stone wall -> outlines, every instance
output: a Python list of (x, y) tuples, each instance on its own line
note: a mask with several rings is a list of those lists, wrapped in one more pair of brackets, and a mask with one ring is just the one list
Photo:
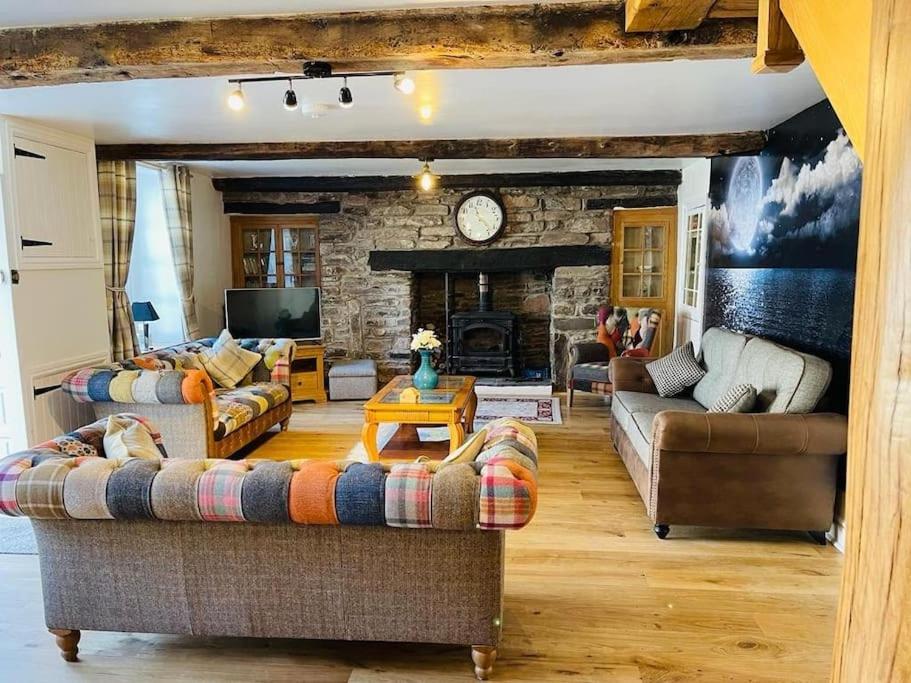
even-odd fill
[[(329, 357), (369, 357), (377, 360), (382, 379), (411, 370), (411, 357), (408, 347), (416, 316), (413, 309), (417, 293), (417, 282), (410, 272), (372, 272), (367, 262), (371, 250), (475, 248), (457, 239), (451, 213), (465, 191), (441, 190), (428, 193), (393, 191), (366, 193), (250, 193), (224, 192), (224, 202), (262, 201), (280, 203), (338, 200), (341, 204), (341, 213), (319, 215), (323, 300), (324, 339)], [(507, 210), (507, 226), (504, 236), (490, 247), (494, 248), (566, 245), (611, 245), (611, 209), (586, 210), (586, 199), (645, 199), (676, 194), (676, 185), (629, 186), (502, 189), (501, 194)], [(609, 267), (558, 268), (550, 284), (537, 293), (551, 295), (551, 362), (556, 376), (562, 377), (567, 342), (593, 334), (595, 308), (609, 299)], [(538, 297), (534, 303), (543, 305), (545, 299)]]

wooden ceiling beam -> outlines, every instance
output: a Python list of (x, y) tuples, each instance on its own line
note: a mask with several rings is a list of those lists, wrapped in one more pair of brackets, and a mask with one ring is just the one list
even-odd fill
[(399, 70), (525, 67), (655, 61), (682, 59), (719, 59), (751, 56), (756, 39), (755, 21), (728, 18), (682, 34), (625, 33), (622, 2), (590, 2), (439, 8), (212, 19), (114, 23), (0, 30), (0, 88), (151, 78), (216, 76), (232, 74), (300, 73), (303, 60), (328, 60), (336, 70)]
[(751, 19), (757, 17), (758, 7), (758, 0), (626, 0), (625, 28), (630, 32), (690, 30), (701, 26), (704, 21), (714, 19), (726, 20), (737, 19)]
[(804, 55), (798, 40), (781, 10), (779, 0), (759, 0), (758, 30), (756, 55), (751, 68), (753, 73), (781, 73), (791, 71), (804, 61)]
[(95, 153), (99, 160), (128, 159), (170, 161), (270, 160), (361, 158), (418, 159), (613, 158), (656, 158), (707, 157), (754, 153), (763, 148), (766, 140), (763, 131), (750, 131), (738, 133), (601, 137), (492, 139), (451, 139), (429, 140), (276, 142), (247, 143), (98, 145)]
[(627, 0), (626, 5), (625, 27), (628, 32), (653, 31), (667, 31), (687, 29), (693, 29), (701, 25), (708, 15), (715, 0)]

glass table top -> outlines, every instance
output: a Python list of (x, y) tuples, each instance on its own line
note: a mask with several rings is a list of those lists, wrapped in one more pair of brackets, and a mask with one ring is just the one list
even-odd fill
[[(469, 382), (469, 378), (461, 376), (454, 376), (440, 375), (437, 389), (429, 390), (419, 390), (420, 396), (418, 404), (449, 404), (454, 402), (458, 394)], [(401, 376), (394, 379), (385, 394), (380, 398), (379, 402), (385, 404), (399, 404), (402, 391), (413, 386), (412, 376)]]

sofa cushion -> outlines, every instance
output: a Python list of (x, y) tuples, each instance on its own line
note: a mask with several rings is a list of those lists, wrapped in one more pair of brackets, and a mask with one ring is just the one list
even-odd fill
[(696, 401), (685, 398), (666, 398), (651, 394), (627, 391), (615, 392), (611, 407), (612, 412), (636, 450), (637, 454), (648, 469), (651, 465), (650, 459), (651, 426), (655, 416), (661, 411), (670, 410), (704, 413), (705, 409)]
[(688, 342), (666, 356), (645, 365), (646, 369), (659, 393), (663, 397), (675, 396), (685, 389), (694, 385), (705, 375), (704, 369), (696, 362), (692, 342)]
[(822, 359), (781, 346), (760, 338), (751, 338), (744, 348), (731, 382), (750, 384), (756, 388), (757, 396), (754, 412), (783, 413), (808, 413), (814, 409), (828, 387), (832, 373), (830, 364)]
[(700, 360), (706, 371), (705, 376), (693, 388), (693, 397), (704, 407), (712, 406), (731, 385), (742, 352), (748, 340), (746, 336), (722, 328), (714, 327), (705, 331), (702, 338), (700, 350)]
[(709, 407), (708, 412), (746, 413), (752, 411), (755, 405), (757, 393), (755, 387), (749, 384), (735, 384), (725, 392)]
[(200, 354), (200, 359), (206, 371), (215, 382), (224, 388), (234, 388), (247, 376), (262, 359), (261, 354), (242, 348), (225, 329), (211, 349), (204, 349)]
[(218, 413), (215, 425), (215, 439), (219, 440), (260, 416), (272, 408), (288, 400), (290, 394), (288, 388), (282, 384), (262, 382), (229, 389), (217, 389), (215, 393), (215, 401)]

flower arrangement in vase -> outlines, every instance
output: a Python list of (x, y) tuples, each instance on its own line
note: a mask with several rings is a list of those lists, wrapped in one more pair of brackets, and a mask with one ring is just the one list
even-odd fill
[(442, 345), (434, 330), (421, 328), (412, 336), (411, 349), (418, 352), (421, 357), (421, 364), (413, 377), (413, 385), (420, 390), (430, 390), (437, 387), (440, 378), (432, 366), (431, 359), (433, 351)]

